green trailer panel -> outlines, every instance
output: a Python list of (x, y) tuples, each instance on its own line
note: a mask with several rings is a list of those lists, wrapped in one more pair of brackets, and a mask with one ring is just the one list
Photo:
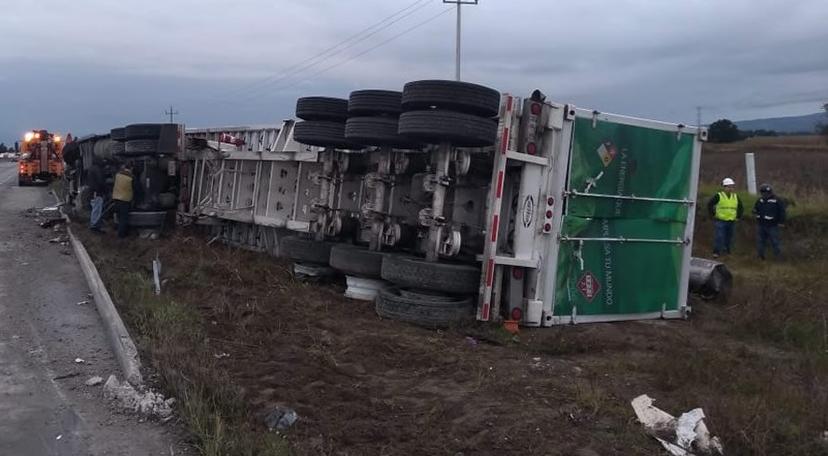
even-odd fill
[(569, 315), (600, 317), (611, 320), (612, 316), (661, 313), (678, 310), (683, 304), (680, 294), (685, 255), (688, 255), (686, 233), (694, 196), (690, 196), (695, 135), (580, 117), (574, 123), (570, 155), (565, 214), (562, 221), (555, 279), (555, 296), (553, 314), (561, 317)]

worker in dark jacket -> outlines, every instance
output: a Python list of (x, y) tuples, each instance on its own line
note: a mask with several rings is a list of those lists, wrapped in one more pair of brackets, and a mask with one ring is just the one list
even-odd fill
[(129, 221), (129, 215), (135, 191), (134, 192), (135, 181), (132, 170), (132, 165), (127, 162), (115, 176), (112, 194), (112, 198), (118, 218), (118, 227), (117, 229), (119, 238), (124, 238), (128, 235)]
[(735, 222), (742, 216), (744, 208), (741, 201), (735, 191), (735, 181), (729, 177), (722, 180), (722, 190), (713, 196), (708, 203), (708, 210), (710, 214), (714, 219), (715, 228), (714, 235), (714, 248), (713, 255), (715, 259), (722, 254), (729, 254), (731, 250)]
[(779, 232), (779, 227), (784, 225), (786, 217), (786, 210), (784, 202), (775, 195), (772, 188), (769, 184), (763, 184), (760, 188), (760, 197), (756, 202), (753, 209), (753, 213), (757, 222), (757, 249), (759, 258), (765, 260), (765, 247), (769, 242), (776, 258), (779, 259), (781, 255)]

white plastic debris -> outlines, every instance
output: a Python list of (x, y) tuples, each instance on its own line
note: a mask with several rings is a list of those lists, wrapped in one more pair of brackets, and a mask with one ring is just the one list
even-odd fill
[(723, 448), (718, 437), (711, 437), (709, 431), (704, 422), (705, 415), (700, 407), (683, 414), (677, 419), (673, 416), (652, 405), (654, 400), (645, 394), (635, 398), (631, 403), (638, 419), (648, 430), (663, 437), (674, 434), (676, 439), (672, 442), (653, 435), (672, 456), (694, 456), (696, 450), (702, 454), (723, 454)]
[(82, 364), (85, 363), (85, 360), (81, 358), (76, 358), (75, 357), (74, 362), (78, 364)]
[(298, 419), (298, 414), (292, 408), (281, 406), (276, 406), (265, 418), (265, 423), (270, 430), (274, 430), (282, 431), (287, 429), (295, 423)]
[(86, 387), (87, 386), (95, 386), (100, 384), (103, 382), (103, 378), (99, 376), (94, 376), (90, 378), (85, 382)]
[(147, 416), (155, 416), (163, 421), (167, 421), (172, 418), (172, 407), (175, 402), (174, 398), (165, 399), (163, 395), (152, 391), (140, 392), (136, 390), (127, 382), (120, 383), (115, 376), (111, 375), (103, 386), (104, 398), (115, 401), (123, 408)]

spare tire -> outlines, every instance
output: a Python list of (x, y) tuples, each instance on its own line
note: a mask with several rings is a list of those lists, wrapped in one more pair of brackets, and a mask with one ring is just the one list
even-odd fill
[(405, 292), (399, 289), (387, 289), (378, 291), (375, 303), (375, 309), (377, 314), (382, 317), (406, 322), (422, 326), (433, 328), (450, 326), (466, 320), (470, 320), (473, 312), (471, 298), (439, 298), (410, 291)]
[(476, 294), (479, 288), (480, 278), (480, 268), (476, 266), (437, 262), (429, 262), (422, 259), (408, 256), (387, 254), (383, 258), (381, 272), (381, 278), (400, 286), (426, 290), (431, 290), (455, 294)]
[(372, 251), (364, 247), (346, 244), (337, 244), (330, 249), (330, 258), (329, 262), (330, 266), (348, 275), (352, 275), (370, 278), (377, 278), (381, 277), (382, 260), (385, 253), (380, 251)]
[(157, 153), (158, 139), (138, 139), (136, 140), (129, 140), (125, 142), (124, 154), (129, 155), (151, 155)]
[(282, 239), (280, 243), (280, 256), (297, 261), (303, 261), (327, 265), (329, 264), (330, 254), (333, 243), (322, 241), (322, 242), (297, 236), (287, 236)]
[(378, 146), (388, 146), (407, 149), (415, 149), (421, 146), (413, 141), (398, 134), (398, 122), (396, 118), (386, 117), (351, 117), (346, 121), (344, 133), (347, 140), (364, 144)]
[(126, 134), (124, 126), (119, 128), (115, 128), (111, 129), (110, 134), (111, 139), (115, 141), (125, 141), (126, 139)]
[(402, 111), (401, 98), (402, 100), (402, 92), (386, 90), (359, 90), (351, 92), (348, 102), (348, 112), (349, 116), (364, 116), (385, 115), (398, 116)]
[(147, 139), (158, 139), (160, 135), (162, 124), (132, 124), (125, 127), (124, 139), (128, 141), (130, 140)]
[(311, 97), (304, 97), (297, 99), (296, 109), (295, 113), (298, 118), (309, 121), (345, 121), (348, 116), (348, 100), (337, 98), (313, 96)]
[(431, 110), (405, 112), (399, 117), (398, 131), (400, 135), (415, 140), (434, 144), (444, 142), (449, 142), (456, 146), (465, 147), (482, 147), (494, 144), (497, 134), (497, 122), (474, 115), (447, 111)]
[(324, 147), (331, 147), (349, 149), (358, 149), (362, 147), (349, 141), (345, 137), (345, 124), (341, 122), (327, 121), (303, 121), (295, 123), (294, 130), (294, 139), (298, 142), (309, 145)]
[(465, 82), (442, 80), (422, 80), (407, 83), (404, 87), (401, 100), (403, 111), (408, 111), (434, 108), (472, 114), (484, 117), (493, 117), (498, 115), (501, 94), (497, 91), (484, 86)]

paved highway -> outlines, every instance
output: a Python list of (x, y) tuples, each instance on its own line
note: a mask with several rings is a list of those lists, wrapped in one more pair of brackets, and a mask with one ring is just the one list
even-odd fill
[[(39, 227), (34, 217), (26, 210), (55, 204), (48, 187), (17, 187), (16, 163), (2, 160), (0, 164), (0, 455), (162, 455), (182, 454), (176, 426), (138, 421), (137, 417), (122, 413), (107, 404), (102, 397), (102, 386), (86, 387), (83, 382), (97, 374), (105, 379), (111, 374), (121, 375), (104, 333), (94, 302), (77, 304), (91, 298), (84, 278), (70, 248), (47, 242), (59, 234)], [(77, 357), (85, 360), (82, 364), (73, 362)]]

